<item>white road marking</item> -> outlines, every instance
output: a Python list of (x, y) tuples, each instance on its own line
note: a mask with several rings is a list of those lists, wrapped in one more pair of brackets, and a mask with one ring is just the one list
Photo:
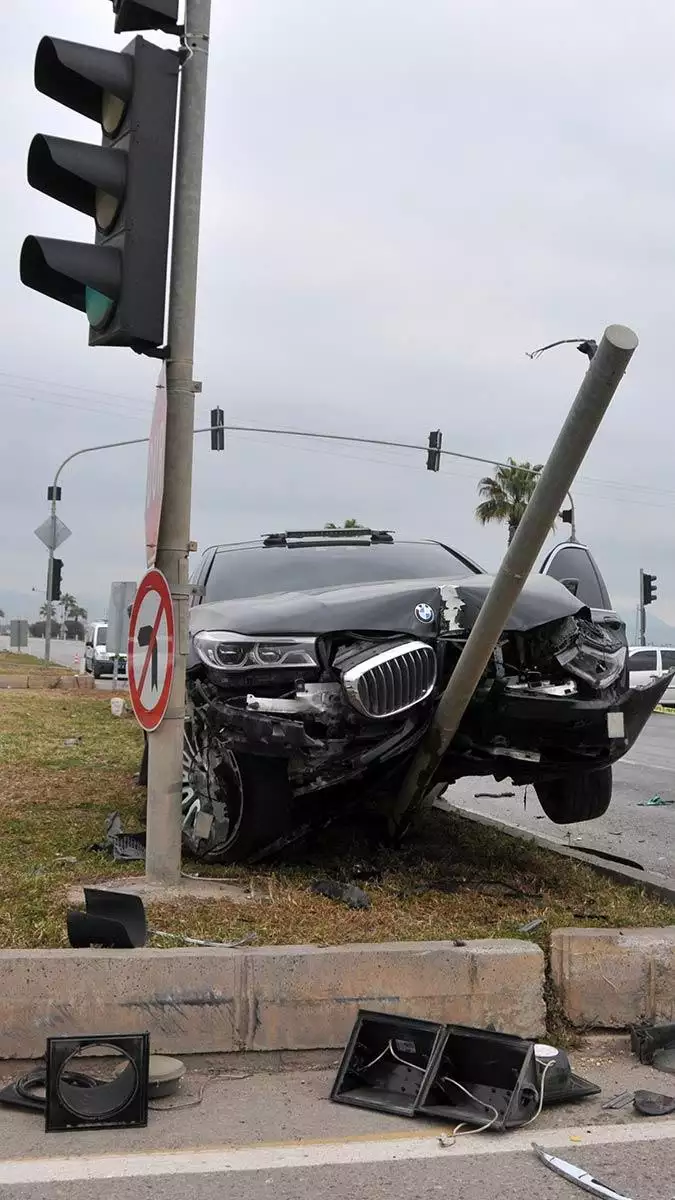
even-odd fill
[(453, 1147), (444, 1148), (440, 1144), (437, 1133), (410, 1137), (364, 1140), (356, 1138), (332, 1142), (301, 1141), (293, 1143), (232, 1148), (194, 1149), (102, 1156), (8, 1160), (0, 1161), (0, 1179), (4, 1186), (59, 1183), (108, 1179), (142, 1178), (261, 1171), (404, 1161), (530, 1152), (533, 1138), (550, 1150), (567, 1150), (572, 1160), (582, 1154), (585, 1146), (630, 1144), (675, 1139), (675, 1120), (662, 1120), (653, 1124), (629, 1123), (612, 1127), (597, 1126), (590, 1129), (584, 1126), (539, 1130), (522, 1130), (505, 1135), (459, 1136)]
[(673, 773), (675, 773), (675, 768), (671, 766), (667, 766), (654, 763), (645, 763), (640, 761), (627, 758), (623, 758), (615, 765), (618, 766), (624, 765), (635, 766), (644, 769), (653, 769)]

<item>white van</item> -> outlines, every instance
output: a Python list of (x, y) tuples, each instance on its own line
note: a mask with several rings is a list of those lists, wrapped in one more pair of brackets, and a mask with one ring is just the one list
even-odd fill
[[(660, 675), (675, 669), (675, 647), (630, 647), (629, 654), (630, 688), (639, 687), (649, 683)], [(666, 706), (675, 705), (675, 680), (673, 680), (663, 696), (661, 703)]]

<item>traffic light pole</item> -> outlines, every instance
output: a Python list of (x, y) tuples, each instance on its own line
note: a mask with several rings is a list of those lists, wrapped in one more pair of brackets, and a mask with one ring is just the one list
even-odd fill
[(186, 0), (184, 46), (187, 53), (182, 65), (176, 160), (168, 329), (166, 443), (164, 469), (164, 485), (156, 564), (168, 581), (173, 599), (176, 634), (175, 668), (169, 709), (158, 729), (149, 734), (149, 756), (146, 857), (146, 879), (152, 883), (169, 885), (179, 883), (181, 867), (181, 800), (188, 615), (188, 562), (190, 531), (194, 421), (194, 389), (193, 366), (202, 174), (211, 0)]
[(45, 602), (46, 600), (45, 633), (45, 651), (44, 658), (46, 662), (50, 662), (51, 645), (52, 605), (51, 597), (52, 593), (54, 557), (54, 546), (56, 527), (56, 490), (54, 489), (52, 496), (50, 513), (51, 535), (50, 540), (51, 544), (48, 548), (48, 559)]
[(646, 613), (644, 595), (645, 595), (644, 584), (644, 570), (640, 567), (639, 576), (639, 645), (644, 647), (646, 644)]

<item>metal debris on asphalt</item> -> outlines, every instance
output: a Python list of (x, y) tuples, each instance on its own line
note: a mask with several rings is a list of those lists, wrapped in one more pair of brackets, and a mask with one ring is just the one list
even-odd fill
[(539, 1160), (553, 1172), (573, 1183), (585, 1191), (608, 1200), (630, 1200), (632, 1199), (602, 1183), (587, 1172), (573, 1164), (555, 1156), (549, 1154), (539, 1145), (532, 1143), (533, 1148)]

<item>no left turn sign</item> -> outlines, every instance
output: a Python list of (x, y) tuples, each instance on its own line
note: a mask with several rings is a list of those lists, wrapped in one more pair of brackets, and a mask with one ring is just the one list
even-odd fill
[(173, 608), (168, 582), (160, 571), (151, 568), (145, 575), (138, 588), (130, 616), (127, 666), (131, 704), (139, 724), (148, 732), (155, 730), (162, 721), (168, 706), (174, 674), (175, 640)]

